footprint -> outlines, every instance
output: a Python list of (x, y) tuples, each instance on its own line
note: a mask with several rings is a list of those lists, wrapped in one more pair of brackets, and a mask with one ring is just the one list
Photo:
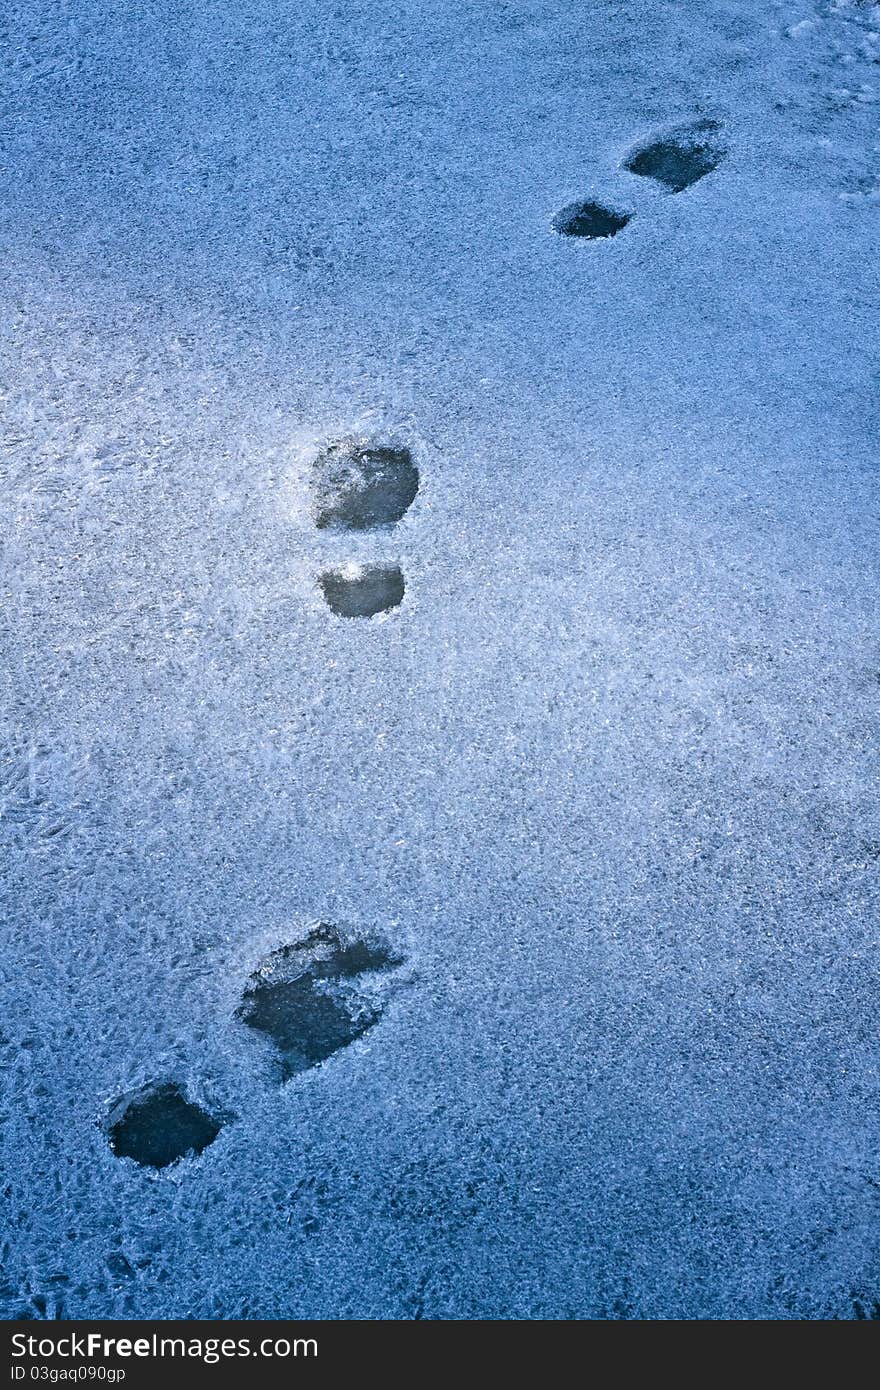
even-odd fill
[(623, 167), (630, 173), (652, 179), (665, 187), (669, 192), (678, 193), (690, 187), (718, 167), (726, 153), (718, 141), (712, 138), (720, 129), (718, 122), (707, 120), (640, 147), (625, 161)]
[[(688, 188), (717, 168), (727, 153), (718, 137), (721, 128), (718, 122), (707, 119), (640, 146), (624, 161), (623, 168), (632, 174), (653, 180), (669, 192), (678, 193)], [(633, 213), (620, 212), (594, 200), (568, 204), (553, 217), (551, 225), (556, 232), (564, 236), (594, 239), (614, 237), (632, 220)]]
[(564, 236), (594, 239), (612, 237), (624, 228), (631, 219), (631, 214), (619, 213), (592, 200), (568, 205), (555, 215), (552, 221), (553, 229)]
[(393, 526), (403, 517), (415, 499), (419, 485), (419, 474), (409, 449), (374, 445), (352, 439), (331, 444), (319, 454), (312, 467), (312, 487), (315, 526), (319, 529), (362, 531)]
[(237, 1017), (248, 1026), (267, 1036), (277, 1049), (282, 1082), (320, 1063), (372, 1028), (381, 1016), (381, 1007), (358, 986), (359, 977), (367, 973), (388, 971), (402, 964), (402, 959), (385, 946), (360, 940), (345, 943), (332, 925), (321, 923), (302, 942), (282, 947), (266, 958), (248, 982)]
[(340, 570), (329, 570), (320, 575), (318, 582), (328, 606), (334, 614), (348, 618), (368, 618), (399, 606), (404, 596), (405, 584), (400, 566), (360, 566), (352, 564)]
[(129, 1157), (141, 1164), (158, 1169), (168, 1166), (188, 1154), (199, 1154), (215, 1140), (224, 1123), (190, 1101), (176, 1083), (148, 1085), (136, 1093), (117, 1100), (110, 1111), (106, 1128), (111, 1148), (117, 1157)]

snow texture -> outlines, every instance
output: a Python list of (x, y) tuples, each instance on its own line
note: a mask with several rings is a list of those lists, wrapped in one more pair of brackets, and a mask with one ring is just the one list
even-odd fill
[[(396, 0), (76, 0), (7, 0), (2, 12), (2, 521), (0, 813), (2, 917), (2, 1310), (8, 1317), (859, 1318), (880, 1312), (880, 1150), (876, 308), (880, 276), (880, 6), (855, 0)], [(358, 978), (361, 1033), (279, 1084), (272, 1042), (241, 1015), (260, 968), (308, 941), (322, 922), (344, 943), (380, 941), (400, 964)], [(373, 529), (315, 525), (315, 463), (342, 440), (411, 455), (419, 490), (397, 522)], [(108, 1138), (122, 1100), (158, 1093), (223, 1126), (212, 1143), (158, 1169), (115, 1152)], [(406, 598), (389, 612), (342, 622), (323, 600), (321, 574), (397, 568)], [(647, 149), (669, 150), (706, 121), (719, 162), (678, 192), (633, 162)], [(630, 218), (613, 238), (558, 236), (558, 210), (592, 202)]]

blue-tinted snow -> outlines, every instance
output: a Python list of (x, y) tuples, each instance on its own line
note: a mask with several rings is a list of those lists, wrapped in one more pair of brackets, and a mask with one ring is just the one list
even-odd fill
[[(620, 3), (258, 0), (10, 2), (4, 7), (2, 608), (3, 1306), (7, 1314), (417, 1317), (855, 1317), (880, 1300), (877, 1235), (880, 1194), (878, 725), (876, 311), (880, 257), (880, 6), (844, 0), (624, 0)], [(358, 1040), (279, 1089), (264, 1042), (234, 1016), (256, 967), (319, 920), (385, 939), (407, 963), (371, 984), (382, 1019)], [(315, 531), (308, 472), (322, 447), (351, 436), (413, 449), (421, 490), (394, 530), (353, 536)], [(228, 1122), (209, 1149), (158, 1173), (113, 1156), (105, 1120), (117, 1097), (165, 1082)], [(727, 154), (717, 169), (679, 195), (622, 168), (635, 149), (699, 120), (717, 121)], [(322, 602), (318, 574), (346, 564), (401, 565), (407, 596), (393, 613), (340, 623)], [(554, 213), (581, 199), (634, 215), (614, 239), (576, 241), (552, 232)]]

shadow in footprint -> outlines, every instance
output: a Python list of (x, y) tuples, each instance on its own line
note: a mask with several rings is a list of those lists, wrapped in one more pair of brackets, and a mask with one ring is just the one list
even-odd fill
[(334, 614), (348, 618), (368, 618), (399, 606), (404, 596), (405, 584), (401, 569), (397, 566), (383, 567), (378, 566), (360, 567), (352, 566), (342, 570), (327, 571), (319, 577), (319, 584), (326, 602)]
[(360, 975), (393, 969), (403, 961), (384, 946), (359, 940), (345, 945), (334, 927), (320, 923), (303, 942), (281, 948), (268, 957), (251, 978), (236, 1016), (246, 1025), (266, 1035), (277, 1049), (282, 1081), (318, 1064), (366, 1033), (380, 1018), (382, 1009), (357, 987)]
[(586, 201), (568, 205), (555, 215), (552, 221), (552, 226), (555, 231), (564, 236), (594, 239), (613, 237), (626, 226), (631, 219), (631, 214), (618, 213), (594, 201)]
[(641, 147), (624, 162), (624, 169), (636, 175), (649, 178), (663, 185), (669, 192), (678, 193), (690, 187), (718, 167), (725, 155), (725, 150), (711, 137), (720, 130), (716, 122), (708, 121)]
[(419, 485), (419, 474), (409, 449), (370, 445), (350, 440), (332, 444), (315, 459), (312, 469), (312, 485), (315, 524), (318, 529), (338, 529), (348, 531), (361, 531), (393, 526), (402, 518), (416, 497)]
[(854, 1320), (880, 1320), (880, 1301), (874, 1299), (862, 1297), (858, 1297), (853, 1300), (853, 1308)]
[(176, 1082), (146, 1087), (133, 1095), (121, 1098), (112, 1107), (106, 1128), (111, 1148), (116, 1156), (132, 1158), (140, 1164), (158, 1169), (168, 1166), (188, 1154), (199, 1154), (215, 1140), (222, 1127), (222, 1122), (188, 1100)]

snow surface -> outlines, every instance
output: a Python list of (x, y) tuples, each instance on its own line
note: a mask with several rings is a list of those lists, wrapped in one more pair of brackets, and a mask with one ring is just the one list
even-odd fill
[[(880, 5), (849, 0), (337, 0), (6, 0), (2, 28), (2, 746), (2, 1307), (7, 1316), (853, 1318), (879, 1311), (880, 1156), (876, 306), (880, 276)], [(279, 1087), (268, 1043), (235, 1016), (254, 970), (321, 921), (385, 940), (406, 962), (372, 984), (382, 1019), (348, 1046)], [(321, 449), (352, 436), (413, 450), (421, 488), (396, 528), (352, 536), (315, 529), (307, 481)], [(158, 1171), (113, 1155), (105, 1123), (120, 1095), (173, 1082), (211, 1115), (233, 1116), (205, 1152)], [(622, 168), (635, 149), (701, 120), (718, 121), (727, 154), (718, 168), (679, 195)], [(317, 583), (325, 569), (400, 564), (404, 602), (374, 619), (334, 618)], [(633, 217), (618, 235), (597, 242), (555, 235), (554, 214), (590, 198)]]

